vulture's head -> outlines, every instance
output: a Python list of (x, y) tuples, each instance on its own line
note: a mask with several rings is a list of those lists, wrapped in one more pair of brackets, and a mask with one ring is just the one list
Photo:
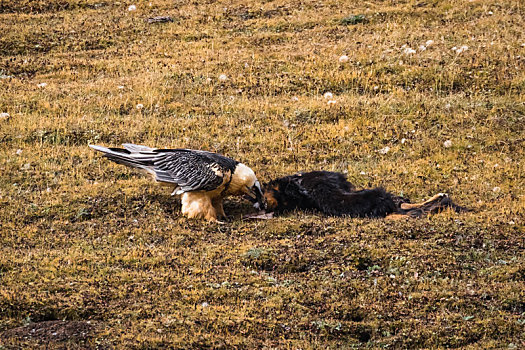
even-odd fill
[(238, 163), (236, 167), (231, 180), (229, 193), (236, 195), (245, 195), (254, 203), (254, 207), (262, 210), (266, 209), (266, 202), (263, 193), (261, 185), (252, 169), (241, 163)]

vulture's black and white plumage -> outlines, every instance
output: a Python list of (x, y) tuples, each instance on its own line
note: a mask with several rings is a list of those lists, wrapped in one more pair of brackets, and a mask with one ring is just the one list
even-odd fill
[(170, 185), (174, 187), (172, 195), (181, 195), (182, 213), (190, 218), (204, 218), (211, 221), (216, 221), (218, 216), (225, 216), (222, 203), (224, 197), (232, 195), (248, 195), (253, 197), (261, 208), (265, 206), (260, 184), (252, 169), (237, 161), (219, 154), (200, 150), (180, 149), (156, 149), (141, 145), (123, 144), (123, 148), (108, 148), (94, 145), (90, 145), (91, 148), (104, 153), (104, 156), (116, 163), (143, 170), (152, 175), (156, 181)]

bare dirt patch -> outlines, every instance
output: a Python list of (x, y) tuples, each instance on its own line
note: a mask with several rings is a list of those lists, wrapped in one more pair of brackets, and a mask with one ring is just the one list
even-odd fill
[(0, 338), (7, 344), (16, 344), (20, 342), (53, 343), (74, 342), (76, 343), (88, 340), (94, 335), (96, 328), (94, 324), (89, 321), (67, 321), (53, 320), (33, 323), (23, 326), (7, 330), (0, 334)]

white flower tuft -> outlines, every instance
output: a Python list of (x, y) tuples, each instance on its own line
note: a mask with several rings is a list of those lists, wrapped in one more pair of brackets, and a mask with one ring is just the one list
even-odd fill
[(131, 5), (128, 7), (128, 11), (132, 12), (130, 11), (135, 11), (137, 9), (136, 5)]
[(450, 140), (446, 140), (443, 144), (444, 147), (446, 148), (450, 148), (452, 145), (452, 141)]
[(406, 47), (403, 52), (404, 54), (409, 55), (416, 53), (416, 50), (413, 49), (409, 47)]
[(491, 190), (495, 193), (497, 193), (501, 192), (501, 188), (497, 186), (496, 186)]
[(339, 57), (339, 62), (341, 63), (345, 63), (349, 61), (349, 57), (347, 55), (343, 55)]
[(426, 46), (422, 45), (421, 45), (417, 48), (421, 51), (425, 51), (427, 49)]
[(139, 111), (140, 110), (144, 108), (144, 105), (139, 103), (139, 104), (136, 105), (136, 107)]
[(387, 146), (383, 148), (378, 151), (381, 154), (386, 154), (390, 151), (390, 147), (388, 146)]
[(327, 101), (328, 106), (329, 105), (333, 105), (337, 103), (337, 101), (335, 100), (331, 100)]
[(333, 98), (333, 94), (331, 92), (327, 92), (322, 96), (326, 99), (331, 99)]
[(468, 50), (469, 47), (466, 45), (464, 45), (462, 46), (456, 50), (455, 50), (457, 54), (459, 54), (467, 50)]
[(5, 112), (1, 112), (3, 113), (0, 113), (0, 120), (8, 119), (10, 116), (10, 114)]
[(218, 76), (219, 81), (220, 81), (224, 82), (228, 80), (228, 78), (226, 74), (222, 74)]
[(429, 47), (430, 46), (434, 44), (434, 41), (432, 40), (428, 40), (425, 42), (425, 46)]
[(37, 87), (42, 88), (47, 86), (47, 83), (43, 82), (45, 83), (41, 83), (37, 84)]

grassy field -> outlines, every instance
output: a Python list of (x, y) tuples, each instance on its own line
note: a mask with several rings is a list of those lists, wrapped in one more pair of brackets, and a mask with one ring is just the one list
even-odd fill
[[(127, 10), (131, 3), (98, 0), (0, 0), (0, 189), (0, 349), (51, 348), (149, 349), (156, 348), (471, 348), (525, 348), (525, 5), (521, 0), (303, 1), (222, 1), (138, 0), (134, 11)], [(86, 147), (89, 143), (116, 146), (125, 141), (157, 147), (182, 147), (214, 151), (236, 158), (253, 168), (262, 182), (298, 171), (323, 169), (344, 172), (357, 187), (381, 186), (418, 201), (438, 192), (448, 192), (455, 202), (474, 210), (465, 214), (444, 213), (422, 220), (399, 221), (331, 218), (309, 213), (295, 213), (268, 221), (244, 221), (241, 214), (251, 211), (250, 204), (234, 198), (224, 206), (231, 219), (222, 225), (181, 218), (179, 203), (164, 188), (122, 166), (113, 164)], [(149, 24), (147, 17), (171, 16), (174, 22)]]

